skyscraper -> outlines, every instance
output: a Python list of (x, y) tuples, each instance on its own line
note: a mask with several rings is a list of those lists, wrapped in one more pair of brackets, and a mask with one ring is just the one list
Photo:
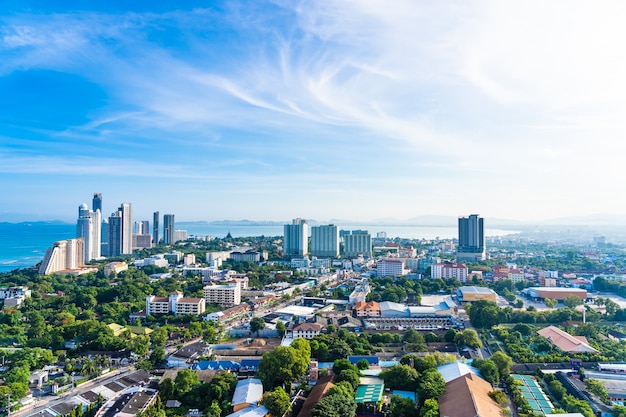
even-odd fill
[(101, 213), (102, 211), (102, 194), (100, 193), (95, 193), (93, 194), (92, 205), (92, 209), (94, 212), (98, 210), (100, 210)]
[(355, 230), (350, 233), (344, 236), (344, 255), (349, 258), (354, 257), (361, 254), (365, 257), (372, 257), (372, 240), (371, 235), (365, 230)]
[(135, 234), (141, 235), (146, 234), (150, 234), (149, 227), (149, 221), (144, 220), (142, 221), (136, 221), (135, 224)]
[(101, 254), (100, 242), (101, 218), (101, 213), (98, 209), (96, 212), (89, 210), (87, 204), (82, 204), (79, 208), (77, 227), (77, 237), (82, 238), (84, 242), (83, 245), (84, 251), (83, 258), (84, 262), (100, 258)]
[(292, 220), (292, 224), (288, 224), (284, 225), (284, 256), (304, 256), (308, 255), (308, 224), (305, 219), (297, 218)]
[(468, 217), (459, 217), (458, 222), (458, 232), (459, 234), (457, 250), (457, 262), (468, 261), (474, 262), (486, 259), (486, 250), (484, 230), (484, 219), (477, 214), (473, 214)]
[(175, 239), (174, 235), (175, 229), (175, 216), (172, 214), (165, 214), (163, 218), (164, 222), (164, 244), (168, 245), (175, 243)]
[(159, 226), (160, 228), (159, 221), (160, 215), (159, 211), (157, 211), (153, 213), (153, 235), (152, 242), (153, 246), (155, 246), (159, 244)]
[(127, 203), (123, 203), (116, 212), (113, 213), (109, 219), (109, 256), (118, 256), (122, 254), (132, 254), (132, 211), (131, 204)]
[(339, 257), (339, 234), (337, 226), (330, 224), (332, 225), (313, 226), (311, 229), (311, 255), (319, 257)]

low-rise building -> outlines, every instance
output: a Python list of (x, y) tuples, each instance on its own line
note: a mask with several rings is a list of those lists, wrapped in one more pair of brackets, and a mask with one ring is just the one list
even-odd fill
[(305, 323), (307, 322), (296, 325), (290, 332), (290, 337), (295, 339), (298, 338), (311, 339), (321, 333), (323, 329), (323, 326), (317, 323)]
[(354, 309), (357, 317), (381, 317), (381, 310), (378, 302), (374, 301), (366, 302), (360, 301), (356, 303), (356, 304)]
[(206, 306), (206, 302), (204, 298), (185, 298), (181, 292), (174, 292), (168, 297), (158, 297), (151, 295), (146, 298), (146, 314), (167, 314), (171, 312), (175, 315), (183, 314), (199, 315), (204, 314)]
[(114, 273), (118, 274), (124, 271), (128, 270), (128, 266), (129, 265), (124, 262), (109, 262), (111, 263), (107, 263), (104, 267), (104, 273), (105, 277), (110, 277), (110, 275)]
[(497, 294), (492, 290), (488, 288), (484, 287), (472, 286), (461, 286), (457, 291), (457, 297), (460, 302), (471, 302), (481, 300), (493, 301), (495, 302), (497, 298)]

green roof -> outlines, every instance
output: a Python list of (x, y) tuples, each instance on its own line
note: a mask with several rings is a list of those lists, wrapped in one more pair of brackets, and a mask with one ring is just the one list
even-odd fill
[(355, 403), (375, 403), (381, 400), (383, 395), (384, 384), (372, 384), (368, 385), (359, 385), (357, 389), (356, 394)]

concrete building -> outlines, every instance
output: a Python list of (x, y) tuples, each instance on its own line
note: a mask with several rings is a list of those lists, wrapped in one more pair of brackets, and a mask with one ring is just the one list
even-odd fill
[(153, 223), (152, 242), (154, 246), (155, 246), (159, 244), (159, 235), (160, 219), (160, 215), (159, 211), (157, 211), (153, 213)]
[(187, 230), (175, 230), (174, 233), (174, 242), (185, 241), (187, 241), (189, 237), (188, 234)]
[(439, 398), (440, 416), (445, 417), (473, 417), (477, 416), (486, 417), (502, 417), (501, 406), (492, 399), (488, 393), (494, 390), (490, 383), (484, 380), (473, 373), (468, 373), (446, 383), (445, 394)]
[(183, 315), (187, 314), (194, 315), (199, 315), (204, 314), (206, 303), (204, 298), (185, 298), (181, 292), (174, 292), (168, 297), (158, 297), (151, 295), (146, 298), (146, 314), (167, 314), (171, 312), (175, 315)]
[(53, 246), (47, 250), (39, 269), (39, 274), (44, 275), (70, 270), (75, 270), (84, 267), (84, 242), (82, 238), (78, 238), (59, 241), (55, 242)]
[(349, 297), (349, 303), (352, 305), (356, 305), (357, 302), (365, 302), (367, 295), (371, 292), (371, 288), (367, 282), (360, 282), (355, 288)]
[(471, 302), (480, 300), (484, 300), (491, 301), (495, 302), (497, 298), (497, 294), (492, 290), (488, 288), (484, 287), (470, 286), (462, 286), (457, 291), (457, 297), (460, 302)]
[(381, 317), (381, 310), (378, 302), (374, 301), (366, 302), (360, 301), (355, 304), (354, 310), (357, 317)]
[(299, 218), (293, 219), (292, 224), (288, 224), (284, 225), (284, 247), (283, 249), (284, 255), (289, 257), (294, 256), (304, 257), (304, 256), (308, 255), (308, 224), (306, 220)]
[(111, 263), (107, 263), (104, 267), (104, 273), (105, 277), (110, 277), (111, 274), (114, 273), (118, 274), (124, 271), (128, 270), (128, 266), (129, 265), (124, 262), (109, 262)]
[(467, 282), (468, 278), (468, 270), (466, 264), (448, 263), (443, 263), (439, 264), (435, 264), (431, 266), (431, 278), (436, 279), (440, 278), (443, 279), (456, 279), (463, 283)]
[(587, 299), (588, 295), (587, 290), (580, 288), (547, 287), (531, 287), (524, 290), (529, 297), (536, 300), (540, 300), (548, 298), (554, 299), (560, 301), (564, 300), (567, 296), (574, 296), (578, 297), (583, 301)]
[(344, 251), (343, 255), (348, 258), (352, 258), (356, 257), (360, 254), (368, 258), (372, 256), (372, 241), (371, 234), (363, 230), (356, 230), (344, 236)]
[(260, 402), (264, 392), (261, 380), (253, 378), (249, 378), (247, 379), (239, 380), (236, 386), (232, 401), (233, 412), (236, 412), (245, 408), (256, 405)]
[(172, 214), (166, 214), (163, 216), (164, 228), (164, 238), (163, 240), (164, 244), (169, 245), (175, 243), (175, 238), (174, 234), (175, 230), (175, 216)]
[(132, 254), (132, 208), (130, 203), (123, 203), (109, 218), (109, 235), (108, 244), (110, 258), (124, 254)]
[(393, 276), (402, 276), (407, 275), (409, 271), (405, 267), (405, 259), (382, 259), (376, 262), (376, 271), (378, 277)]
[(296, 325), (290, 332), (290, 337), (294, 339), (299, 338), (303, 338), (309, 340), (313, 338), (321, 333), (323, 329), (323, 325), (316, 323), (305, 323), (307, 322)]
[(311, 227), (311, 255), (318, 257), (326, 257), (335, 258), (339, 256), (339, 232), (337, 226), (330, 224), (331, 225), (315, 226)]
[(241, 262), (248, 261), (257, 263), (261, 261), (261, 252), (253, 250), (248, 250), (244, 252), (236, 251), (230, 253), (230, 257), (233, 261), (237, 262)]
[(484, 229), (484, 219), (477, 214), (473, 214), (468, 217), (459, 217), (458, 224), (459, 242), (457, 248), (457, 262), (469, 261), (474, 262), (486, 259), (486, 249)]
[(133, 237), (133, 249), (142, 249), (151, 248), (152, 246), (152, 235), (150, 234), (134, 234)]
[(101, 254), (100, 238), (101, 224), (102, 220), (100, 211), (91, 211), (86, 204), (80, 204), (78, 212), (78, 216), (76, 238), (82, 238), (84, 243), (84, 262), (88, 262), (91, 260), (100, 258)]
[(230, 284), (228, 285), (210, 285), (204, 287), (204, 298), (207, 303), (211, 303), (226, 306), (236, 305), (241, 303), (241, 289), (239, 284)]

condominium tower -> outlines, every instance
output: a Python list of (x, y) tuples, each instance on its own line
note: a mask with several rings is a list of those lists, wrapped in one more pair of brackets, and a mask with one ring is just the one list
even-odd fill
[(157, 211), (153, 213), (153, 233), (152, 242), (153, 246), (157, 246), (159, 243), (159, 226), (160, 228), (159, 221), (160, 215), (159, 211)]
[(349, 258), (354, 257), (361, 254), (365, 257), (372, 257), (372, 241), (371, 234), (364, 230), (356, 230), (344, 236), (344, 256)]
[(83, 246), (84, 250), (83, 257), (84, 262), (100, 258), (101, 254), (100, 240), (101, 222), (101, 210), (91, 211), (85, 203), (79, 206), (76, 237), (83, 239), (84, 243)]
[(486, 250), (484, 228), (484, 219), (477, 214), (473, 214), (468, 217), (460, 217), (458, 220), (458, 234), (459, 234), (457, 250), (457, 262), (467, 261), (474, 262), (486, 259)]
[(131, 204), (127, 203), (123, 203), (116, 212), (113, 213), (109, 218), (109, 256), (113, 257), (123, 254), (132, 254), (132, 211)]
[(304, 256), (308, 255), (308, 224), (305, 219), (297, 218), (292, 220), (292, 224), (288, 224), (284, 225), (284, 256)]
[(311, 255), (319, 257), (339, 257), (339, 233), (337, 225), (329, 225), (313, 226), (311, 229)]
[(175, 238), (174, 234), (175, 230), (175, 216), (172, 214), (165, 214), (163, 218), (164, 226), (164, 244), (168, 245), (175, 243)]

